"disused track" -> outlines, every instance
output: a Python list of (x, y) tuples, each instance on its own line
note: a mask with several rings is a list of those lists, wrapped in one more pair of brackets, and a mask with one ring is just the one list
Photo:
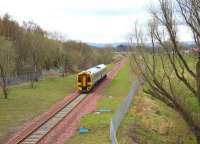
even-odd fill
[(63, 108), (54, 115), (51, 117), (39, 127), (18, 143), (19, 144), (35, 144), (39, 143), (42, 138), (46, 136), (54, 127), (60, 123), (63, 119), (64, 118), (83, 100), (87, 97), (87, 94), (81, 94), (72, 100)]

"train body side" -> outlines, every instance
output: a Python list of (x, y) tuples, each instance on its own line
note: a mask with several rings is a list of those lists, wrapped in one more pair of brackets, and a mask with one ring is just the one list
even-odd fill
[(77, 76), (77, 86), (79, 91), (84, 93), (88, 93), (99, 81), (106, 77), (107, 73), (107, 66), (103, 64), (101, 64), (95, 67), (93, 67), (85, 71), (80, 72)]

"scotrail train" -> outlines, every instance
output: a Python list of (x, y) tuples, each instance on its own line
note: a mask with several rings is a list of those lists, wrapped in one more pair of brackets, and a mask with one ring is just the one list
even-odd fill
[(81, 72), (77, 75), (77, 84), (78, 90), (82, 93), (86, 93), (90, 92), (93, 87), (100, 81), (105, 78), (106, 78), (107, 74), (107, 66), (103, 64), (101, 64), (97, 66)]

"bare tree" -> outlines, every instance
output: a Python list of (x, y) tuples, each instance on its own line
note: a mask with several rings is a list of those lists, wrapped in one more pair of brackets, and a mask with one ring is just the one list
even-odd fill
[(30, 64), (32, 68), (32, 71), (31, 69), (33, 76), (32, 74), (31, 86), (34, 87), (34, 82), (38, 81), (37, 77), (37, 73), (41, 71), (43, 63), (44, 63), (43, 55), (44, 53), (43, 54), (42, 39), (43, 39), (40, 35), (33, 33), (30, 35), (29, 42), (30, 40), (29, 47), (30, 45), (29, 50), (29, 56)]
[[(159, 0), (159, 10), (151, 10), (152, 18), (148, 25), (149, 27), (149, 32), (150, 40), (152, 44), (152, 50), (149, 54), (145, 51), (144, 36), (145, 34), (143, 30), (136, 25), (134, 35), (130, 37), (131, 43), (136, 42), (136, 48), (132, 53), (133, 58), (137, 66), (141, 73), (145, 78), (147, 82), (148, 87), (145, 92), (162, 101), (172, 108), (179, 112), (188, 124), (196, 136), (198, 144), (200, 141), (200, 122), (198, 117), (200, 113), (200, 111), (189, 110), (186, 99), (189, 99), (191, 96), (197, 98), (196, 99), (200, 105), (200, 47), (199, 43), (200, 37), (200, 33), (199, 29), (200, 25), (199, 11), (200, 1), (196, 0), (175, 0), (178, 2), (174, 3), (169, 0)], [(177, 31), (178, 31), (177, 20), (177, 15), (179, 16), (181, 15), (186, 23), (191, 29), (193, 33), (195, 42), (198, 49), (197, 53), (198, 57), (192, 55), (195, 62), (196, 72), (193, 67), (188, 61), (188, 56), (185, 56), (181, 48), (182, 48), (178, 40)], [(177, 84), (181, 85), (190, 94), (183, 97), (179, 96)], [(177, 8), (179, 13), (176, 12)]]
[(0, 83), (3, 90), (4, 96), (6, 100), (8, 95), (8, 94), (7, 90), (8, 92), (7, 83), (7, 77), (10, 76), (13, 72), (15, 68), (15, 59), (16, 55), (14, 50), (13, 47), (12, 43), (4, 38), (0, 37)]

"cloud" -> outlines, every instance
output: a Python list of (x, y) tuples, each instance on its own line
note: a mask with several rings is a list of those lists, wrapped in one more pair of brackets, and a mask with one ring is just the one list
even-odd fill
[(144, 23), (148, 20), (149, 16), (146, 11), (149, 4), (153, 3), (156, 0), (0, 0), (0, 15), (8, 13), (15, 19), (21, 23), (24, 21), (28, 21), (32, 20), (38, 24), (44, 29), (52, 32), (57, 31), (63, 33), (68, 36), (69, 39), (79, 40), (87, 42), (121, 42), (126, 41), (126, 35), (132, 30), (135, 19), (141, 22), (139, 23)]
[(178, 34), (179, 40), (183, 42), (186, 41), (193, 41), (193, 35), (191, 30), (188, 26), (184, 25), (179, 25), (178, 28)]

